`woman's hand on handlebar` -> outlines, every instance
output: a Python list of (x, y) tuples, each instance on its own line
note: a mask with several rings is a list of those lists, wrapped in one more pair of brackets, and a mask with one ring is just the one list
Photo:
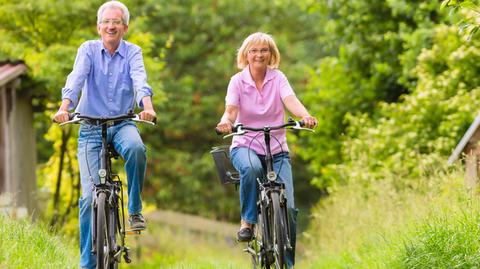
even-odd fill
[(58, 110), (58, 112), (54, 115), (53, 120), (54, 122), (61, 123), (66, 122), (70, 120), (69, 116), (69, 112), (64, 110)]
[(219, 133), (228, 134), (232, 132), (232, 123), (230, 121), (226, 120), (221, 120), (217, 125), (215, 130)]
[(305, 127), (307, 128), (311, 128), (312, 129), (316, 127), (318, 123), (317, 119), (314, 117), (309, 115), (307, 116), (302, 117), (301, 121), (303, 122)]

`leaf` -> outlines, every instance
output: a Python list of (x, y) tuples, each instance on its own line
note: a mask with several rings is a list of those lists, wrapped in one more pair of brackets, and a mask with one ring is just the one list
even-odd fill
[(443, 9), (449, 6), (449, 3), (452, 1), (450, 0), (444, 0), (441, 4), (440, 10), (441, 9)]
[(479, 7), (474, 3), (470, 1), (465, 1), (458, 4), (460, 7), (472, 10), (478, 12)]

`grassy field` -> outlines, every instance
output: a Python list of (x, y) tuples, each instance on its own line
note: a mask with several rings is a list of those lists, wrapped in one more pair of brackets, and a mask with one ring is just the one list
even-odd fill
[(309, 241), (307, 259), (299, 268), (411, 268), (480, 268), (480, 240), (479, 217), (480, 207), (479, 196), (469, 194), (463, 184), (463, 173), (454, 171), (446, 174), (440, 174), (427, 178), (412, 190), (397, 191), (391, 181), (375, 182), (369, 185), (352, 184), (340, 190), (325, 201), (314, 211), (314, 223), (306, 235)]
[[(156, 268), (179, 269), (183, 268), (202, 269), (218, 268), (233, 269), (238, 269), (249, 268), (249, 256), (242, 251), (244, 245), (235, 242), (234, 237), (237, 225), (224, 224), (197, 217), (167, 212), (168, 214), (159, 216), (149, 215), (149, 228), (146, 233), (136, 237), (131, 237), (128, 239), (132, 246), (136, 251), (133, 256), (134, 262), (132, 268)], [(164, 219), (163, 224), (158, 222), (158, 219)]]
[(51, 234), (46, 227), (39, 225), (34, 225), (26, 220), (13, 220), (4, 215), (0, 215), (0, 268), (78, 268), (78, 256), (73, 240)]
[[(367, 185), (351, 184), (340, 189), (325, 200), (313, 211), (311, 228), (301, 235), (296, 268), (315, 269), (330, 268), (480, 268), (480, 197), (466, 192), (463, 182), (463, 172), (453, 172), (431, 176), (410, 191), (398, 191), (392, 181), (380, 181)], [(199, 220), (195, 217), (174, 220), (169, 214), (169, 224), (160, 224), (151, 216), (148, 231), (139, 236), (129, 236), (126, 243), (131, 246), (133, 263), (129, 265), (122, 263), (121, 268), (212, 269), (237, 269), (250, 268), (250, 257), (242, 251), (244, 245), (233, 241), (235, 225), (224, 225), (216, 226), (207, 220)], [(26, 221), (15, 221), (0, 215), (0, 268), (76, 268), (78, 259), (76, 242), (70, 239), (54, 235), (41, 225), (33, 225)], [(201, 226), (210, 227), (205, 231), (193, 229)], [(187, 222), (188, 229), (177, 224)]]
[[(127, 243), (132, 249), (132, 264), (128, 265), (122, 260), (121, 268), (177, 268), (200, 269), (214, 268), (237, 269), (249, 267), (249, 256), (242, 251), (243, 245), (237, 243), (229, 236), (202, 233), (169, 225), (156, 225), (151, 222), (148, 231), (139, 236), (127, 236)], [(78, 268), (78, 248), (75, 240), (59, 236), (49, 232), (46, 226), (33, 224), (26, 220), (14, 220), (0, 214), (0, 268)]]

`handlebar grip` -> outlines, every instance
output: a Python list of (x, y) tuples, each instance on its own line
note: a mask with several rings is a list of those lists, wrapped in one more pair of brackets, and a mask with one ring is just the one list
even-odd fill
[(217, 128), (215, 128), (215, 131), (217, 135), (222, 135), (222, 132)]
[(305, 123), (302, 119), (300, 122), (299, 120), (300, 127), (304, 127), (305, 125)]

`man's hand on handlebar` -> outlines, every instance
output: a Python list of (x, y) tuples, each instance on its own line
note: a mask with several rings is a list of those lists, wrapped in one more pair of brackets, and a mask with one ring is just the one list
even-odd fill
[(150, 122), (154, 122), (156, 118), (156, 114), (154, 110), (152, 109), (144, 109), (143, 111), (139, 113), (139, 116), (141, 120), (150, 121)]
[(69, 112), (64, 110), (58, 110), (58, 112), (54, 115), (53, 120), (54, 122), (61, 123), (66, 122), (70, 120), (69, 116)]

